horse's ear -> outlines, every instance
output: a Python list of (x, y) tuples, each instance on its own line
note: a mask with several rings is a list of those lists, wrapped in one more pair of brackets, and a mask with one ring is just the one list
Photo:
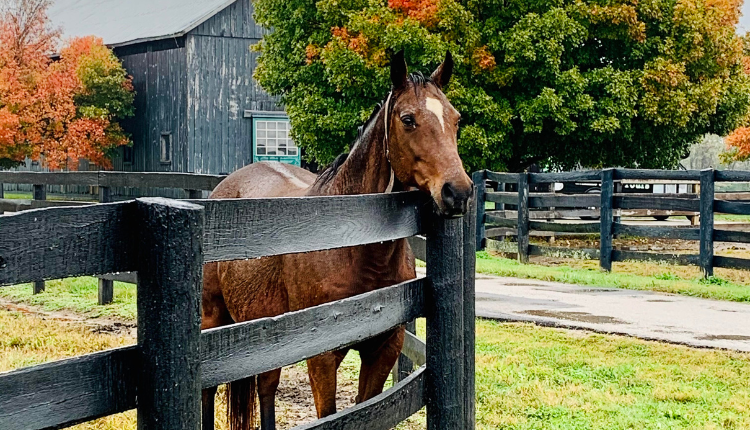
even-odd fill
[(392, 85), (394, 90), (398, 90), (402, 89), (406, 86), (407, 80), (407, 66), (404, 57), (404, 50), (401, 50), (392, 56), (390, 68), (390, 74)]
[(441, 89), (448, 84), (452, 75), (453, 71), (454, 64), (452, 56), (449, 50), (448, 52), (447, 50), (445, 59), (443, 63), (439, 65), (437, 69), (433, 72), (431, 76), (431, 80)]

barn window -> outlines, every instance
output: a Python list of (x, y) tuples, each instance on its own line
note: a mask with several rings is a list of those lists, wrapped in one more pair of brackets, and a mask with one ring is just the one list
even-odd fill
[(254, 117), (254, 144), (253, 161), (279, 161), (297, 165), (300, 165), (300, 152), (290, 135), (291, 126), (289, 120), (284, 117), (272, 117), (266, 118), (258, 117)]
[(132, 164), (133, 162), (133, 150), (132, 146), (124, 146), (123, 149), (123, 162), (126, 163)]
[(160, 159), (161, 163), (171, 163), (172, 151), (172, 133), (162, 133), (160, 140)]

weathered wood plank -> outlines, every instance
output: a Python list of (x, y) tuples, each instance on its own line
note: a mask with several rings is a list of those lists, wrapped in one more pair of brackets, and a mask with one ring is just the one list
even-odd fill
[(518, 193), (514, 192), (487, 192), (485, 195), (485, 200), (491, 202), (506, 204), (511, 204), (515, 205), (518, 201)]
[(476, 257), (475, 236), (476, 229), (475, 224), (477, 219), (476, 214), (478, 202), (475, 195), (468, 203), (468, 209), (463, 218), (463, 294), (464, 362), (463, 388), (464, 394), (464, 407), (465, 415), (463, 430), (474, 430), (476, 426), (476, 409), (475, 405), (476, 393), (475, 372), (476, 374), (475, 354), (476, 332), (476, 318), (475, 303), (476, 299), (475, 286)]
[(484, 219), (486, 195), (486, 181), (487, 177), (486, 170), (481, 170), (472, 174), (472, 180), (475, 186), (475, 197), (477, 201), (476, 222), (475, 220), (476, 230), (476, 250), (484, 249), (485, 231)]
[(718, 200), (714, 200), (714, 211), (717, 213), (731, 214), (744, 215), (750, 215), (750, 202), (737, 202)]
[(92, 275), (134, 270), (134, 243), (135, 219), (134, 202), (100, 204), (87, 207), (54, 208), (33, 210), (3, 216), (0, 226), (0, 285), (6, 285), (84, 275)]
[(716, 171), (715, 176), (715, 181), (728, 182), (750, 182), (750, 172), (746, 171), (734, 171), (724, 170), (722, 171)]
[(713, 258), (713, 266), (716, 267), (728, 268), (746, 270), (750, 270), (750, 259), (746, 259), (733, 257), (715, 256)]
[(580, 223), (573, 224), (569, 223), (548, 222), (540, 221), (529, 221), (529, 230), (571, 233), (600, 233), (600, 222)]
[(3, 373), (0, 373), (0, 429), (31, 430), (63, 427), (131, 409), (136, 406), (137, 347), (131, 346), (76, 357)]
[(515, 183), (518, 181), (519, 173), (503, 173), (490, 171), (486, 171), (486, 179), (492, 181), (500, 183)]
[(417, 260), (426, 261), (426, 238), (422, 236), (412, 236), (407, 239), (414, 255)]
[(700, 262), (699, 255), (687, 254), (678, 254), (660, 253), (644, 252), (620, 250), (613, 250), (613, 261), (626, 261), (630, 260), (645, 261), (661, 261), (673, 264), (684, 265), (699, 265)]
[(706, 278), (713, 276), (713, 268), (714, 246), (713, 242), (714, 232), (714, 169), (706, 169), (701, 171), (700, 180), (700, 242), (699, 246), (700, 254), (700, 265)]
[(137, 300), (138, 328), (138, 361), (141, 367), (138, 373), (138, 430), (201, 430), (201, 294), (203, 283), (203, 270), (202, 240), (204, 224), (204, 207), (180, 201), (157, 198), (136, 200), (139, 217), (139, 251), (138, 262), (139, 284)]
[(146, 187), (171, 188), (176, 188), (198, 190), (212, 190), (223, 180), (225, 176), (217, 175), (204, 175), (188, 173), (158, 172), (123, 172), (103, 171), (99, 173), (99, 185), (111, 187), (129, 187), (142, 188)]
[(648, 196), (631, 196), (627, 194), (619, 194), (614, 196), (614, 203), (615, 207), (623, 210), (634, 209), (650, 209), (676, 211), (687, 211), (698, 212), (700, 209), (700, 203), (698, 199), (687, 199), (667, 198), (655, 197), (655, 195)]
[[(725, 229), (717, 230), (715, 228), (714, 233), (713, 240), (717, 242), (729, 242), (750, 243), (750, 231), (741, 231), (723, 230)], [(726, 228), (726, 226), (721, 226), (722, 228)]]
[(414, 334), (408, 331), (406, 331), (402, 353), (405, 355), (418, 367), (422, 366), (426, 364), (426, 344)]
[(519, 175), (518, 186), (518, 210), (517, 227), (518, 231), (517, 235), (518, 249), (518, 258), (521, 263), (528, 263), (529, 231), (529, 173), (523, 173)]
[(612, 265), (612, 258), (613, 222), (614, 221), (613, 214), (614, 203), (613, 199), (614, 191), (614, 169), (605, 169), (601, 171), (602, 180), (601, 184), (600, 203), (600, 267), (606, 271), (611, 271)]
[(359, 342), (424, 315), (423, 279), (418, 279), (350, 298), (271, 318), (264, 318), (234, 325), (203, 331), (201, 344), (203, 388), (207, 388), (295, 363), (327, 351), (339, 349)]
[(196, 200), (190, 201), (206, 207), (206, 222), (204, 245), (206, 261), (217, 261), (243, 259), (297, 252), (305, 252), (379, 242), (407, 237), (421, 233), (421, 223), (420, 210), (430, 207), (425, 204), (425, 196), (418, 192), (341, 196), (262, 199)]
[(423, 366), (392, 388), (369, 400), (337, 413), (311, 423), (295, 427), (291, 430), (389, 430), (421, 409), (425, 403), (425, 378), (426, 368)]
[(98, 172), (40, 172), (18, 171), (4, 171), (0, 173), (0, 182), (11, 184), (27, 184), (50, 185), (79, 185), (94, 186), (98, 185)]
[(589, 208), (599, 207), (601, 203), (600, 196), (595, 194), (572, 195), (556, 194), (531, 194), (529, 198), (529, 207), (534, 208), (549, 208), (547, 207), (563, 208), (567, 207), (572, 208), (580, 207)]
[(691, 180), (699, 181), (700, 177), (700, 171), (696, 170), (676, 170), (672, 171), (664, 170), (638, 169), (616, 169), (614, 174), (615, 180), (621, 180), (625, 179), (634, 180)]
[(691, 227), (669, 226), (667, 227), (653, 226), (629, 225), (618, 223), (614, 224), (614, 234), (637, 237), (662, 238), (671, 239), (694, 240), (699, 240), (700, 236), (699, 229)]
[(486, 226), (499, 227), (518, 227), (517, 211), (512, 213), (517, 216), (514, 218), (507, 218), (500, 214), (494, 213), (497, 211), (489, 211), (485, 213), (485, 221)]
[(77, 201), (47, 200), (13, 199), (0, 199), (0, 211), (17, 212), (26, 210), (37, 209), (52, 207), (88, 206), (96, 203), (97, 202)]
[(586, 171), (563, 172), (555, 173), (529, 173), (529, 182), (534, 184), (539, 183), (570, 182), (574, 182), (583, 181), (581, 182), (591, 181), (598, 182), (601, 177), (601, 172), (597, 170), (590, 170)]

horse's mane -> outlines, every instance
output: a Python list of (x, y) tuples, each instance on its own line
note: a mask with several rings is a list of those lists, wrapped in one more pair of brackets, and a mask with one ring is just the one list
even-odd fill
[[(317, 186), (321, 186), (333, 180), (341, 166), (345, 163), (350, 153), (345, 152), (337, 156), (334, 161), (322, 170), (314, 182), (313, 187)], [(367, 121), (362, 125), (358, 127), (357, 136), (351, 146), (352, 149), (356, 147), (363, 137), (364, 131), (372, 122), (376, 120), (378, 114), (385, 103), (385, 99), (377, 103), (373, 111)], [(432, 82), (431, 77), (426, 77), (420, 72), (415, 72), (408, 75), (408, 81), (412, 83), (415, 87), (419, 86), (423, 87)]]

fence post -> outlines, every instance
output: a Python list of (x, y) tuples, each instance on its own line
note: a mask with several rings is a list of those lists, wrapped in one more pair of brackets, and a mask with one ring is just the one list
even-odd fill
[[(4, 184), (0, 182), (0, 199), (3, 199), (4, 197)], [(0, 209), (0, 215), (3, 215), (4, 211)]]
[[(98, 305), (105, 305), (113, 302), (113, 287), (114, 281), (100, 278), (98, 281)], [(111, 188), (109, 187), (99, 186), (99, 203), (108, 203), (112, 201), (111, 194)]]
[(518, 206), (517, 210), (518, 214), (517, 228), (518, 258), (521, 263), (528, 263), (529, 259), (529, 209), (528, 205), (529, 193), (528, 173), (523, 172), (519, 173), (518, 186)]
[(713, 169), (706, 169), (701, 170), (700, 183), (700, 265), (706, 278), (713, 276), (713, 258), (714, 254), (713, 245), (714, 217), (714, 178), (715, 174)]
[(612, 267), (612, 251), (613, 229), (613, 203), (614, 181), (614, 170), (610, 168), (601, 170), (601, 195), (600, 218), (600, 267), (606, 271), (611, 271)]
[[(394, 384), (403, 380), (411, 374), (414, 368), (414, 364), (411, 359), (402, 353), (399, 357), (395, 368), (393, 374)], [(416, 321), (411, 321), (406, 324), (406, 331), (416, 334)]]
[(481, 250), (485, 248), (485, 243), (486, 239), (484, 218), (485, 216), (485, 205), (486, 183), (487, 175), (485, 169), (472, 173), (472, 180), (474, 184), (476, 192), (475, 198), (476, 202), (476, 218), (475, 222), (476, 226), (476, 241), (475, 250)]
[(137, 421), (139, 430), (201, 430), (200, 324), (203, 253), (202, 242), (204, 211), (201, 206), (162, 198), (137, 199), (138, 212), (141, 221), (138, 272), (138, 294), (137, 299), (138, 331), (137, 335), (141, 368), (138, 380), (138, 406)]
[(463, 293), (464, 333), (464, 373), (465, 425), (465, 430), (474, 430), (476, 425), (475, 420), (475, 302), (475, 274), (476, 252), (474, 240), (475, 223), (479, 220), (475, 215), (479, 209), (480, 200), (476, 196), (469, 201), (467, 214), (463, 217), (463, 242), (464, 246), (463, 253), (463, 279), (464, 289)]
[[(33, 184), (33, 199), (36, 200), (42, 200), (40, 201), (46, 200), (46, 185), (41, 185)], [(45, 281), (34, 281), (33, 286), (33, 294), (39, 294), (45, 290)]]
[(464, 362), (464, 319), (463, 242), (462, 219), (458, 218), (447, 219), (433, 214), (429, 218), (430, 232), (427, 238), (427, 271), (428, 287), (425, 293), (427, 325), (426, 390), (427, 430), (462, 430), (465, 425)]

